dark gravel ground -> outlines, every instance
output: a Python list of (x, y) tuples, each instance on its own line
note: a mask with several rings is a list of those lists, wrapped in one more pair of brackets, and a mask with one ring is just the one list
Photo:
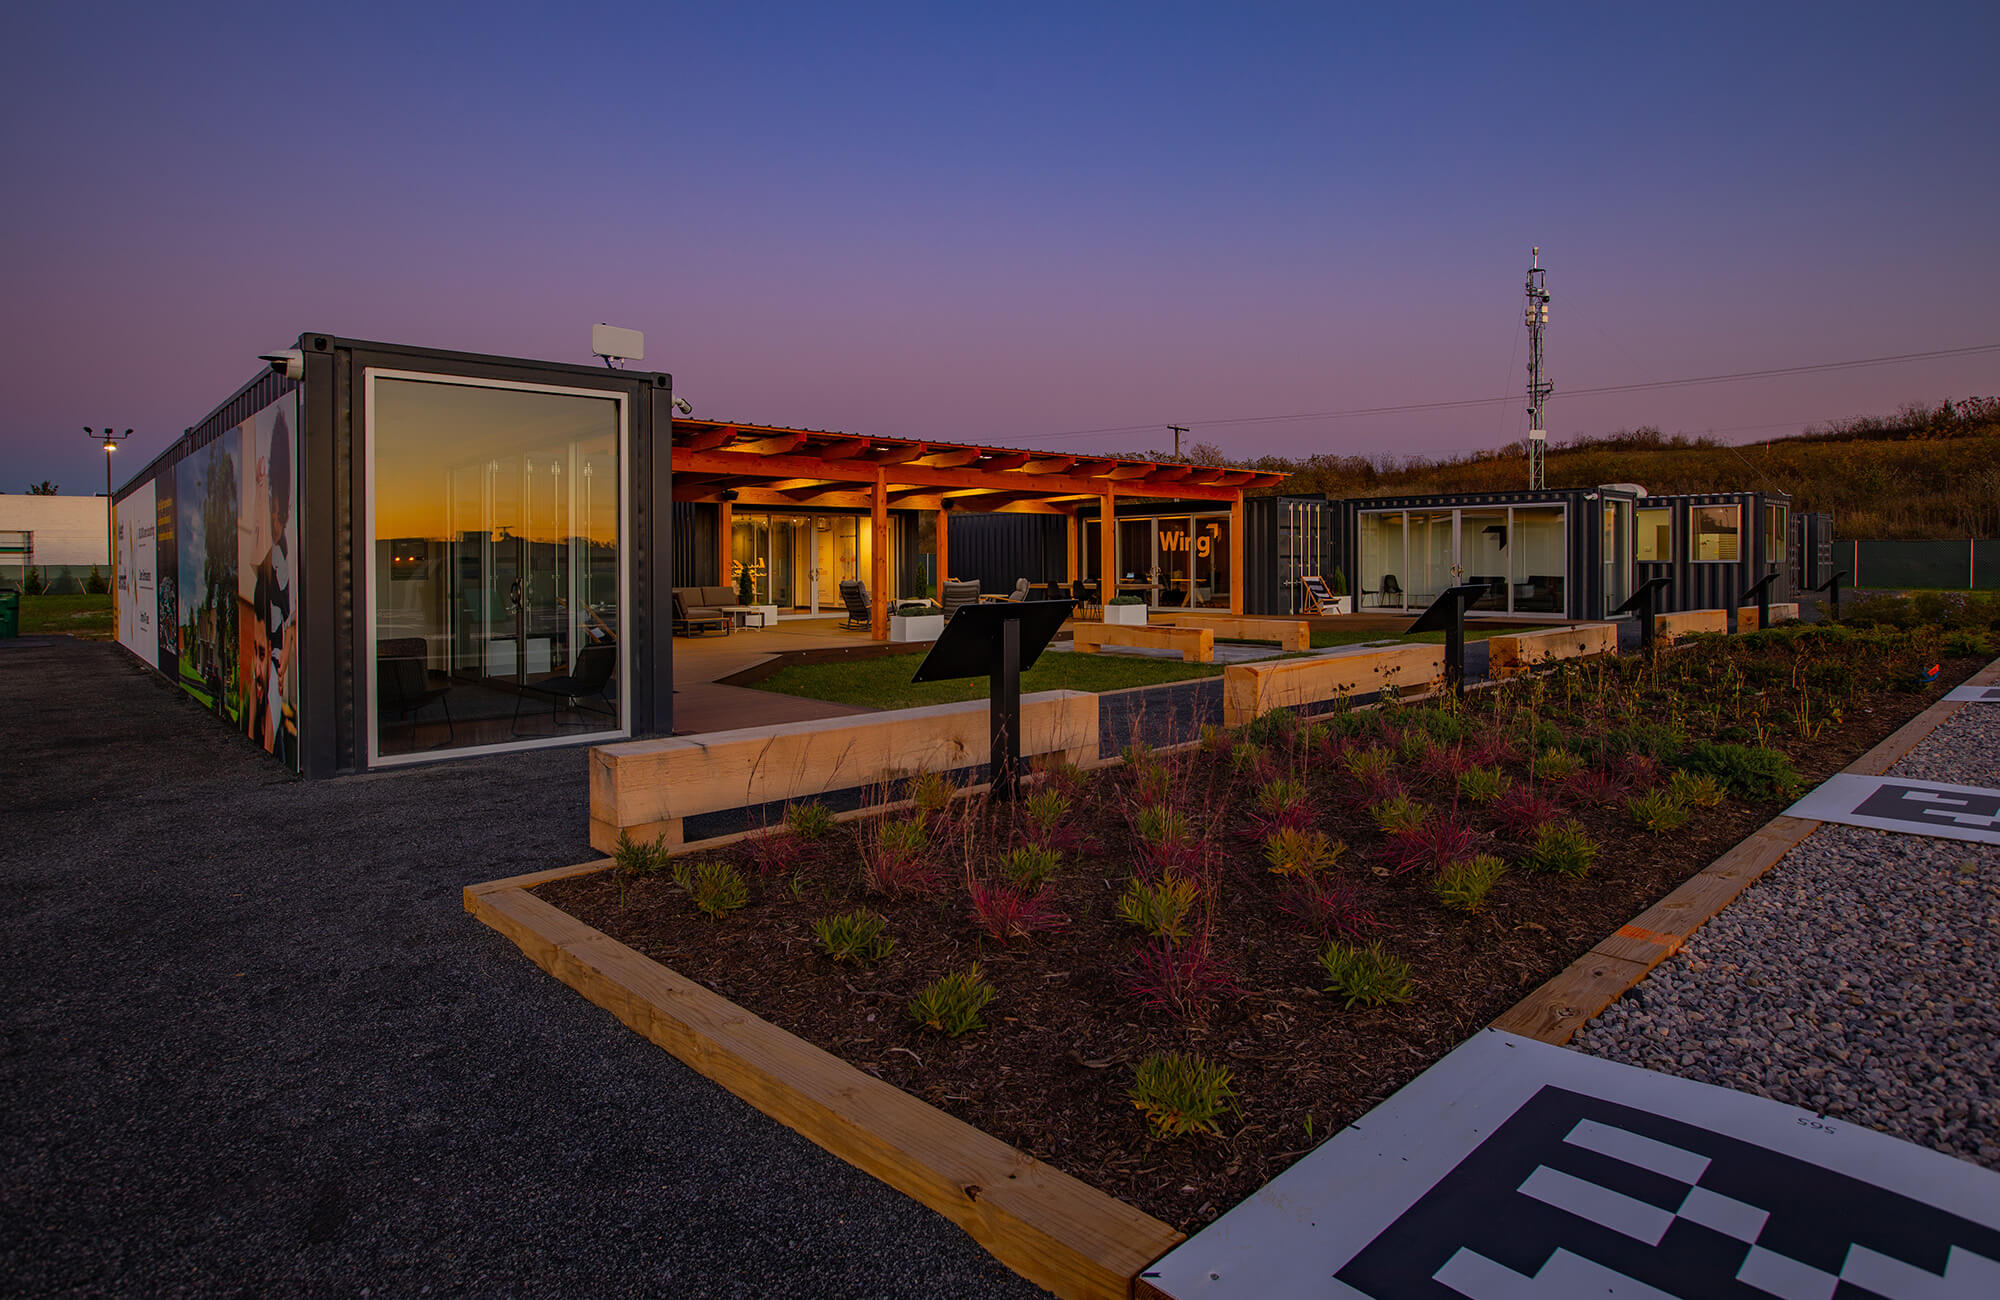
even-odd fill
[(1039, 1295), (942, 1220), (754, 1112), (574, 995), (461, 910), (463, 884), (587, 858), (584, 754), (575, 748), (308, 784), (296, 780), (112, 645), (53, 639), (0, 642), (0, 934), (5, 936), (5, 1038), (0, 1060), (0, 1294), (903, 1296)]

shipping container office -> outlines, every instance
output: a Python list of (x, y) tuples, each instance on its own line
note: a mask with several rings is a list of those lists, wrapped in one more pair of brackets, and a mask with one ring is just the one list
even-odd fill
[(670, 376), (306, 335), (114, 494), (119, 640), (280, 759), (313, 777), (434, 758), (671, 730), (671, 543), (667, 517), (648, 504), (671, 502)]
[(1743, 596), (1764, 575), (1777, 575), (1769, 594), (1774, 603), (1792, 600), (1790, 497), (1777, 492), (1717, 492), (1643, 497), (1637, 504), (1635, 550), (1639, 581), (1662, 577), (1669, 579), (1666, 600), (1655, 607), (1663, 610), (1734, 609), (1746, 603)]
[(1352, 585), (1357, 611), (1386, 610), (1421, 611), (1449, 586), (1471, 584), (1487, 588), (1475, 611), (1568, 620), (1605, 618), (1632, 592), (1635, 490), (1622, 485), (1589, 489), (1416, 495), (1403, 497), (1352, 499), (1342, 503), (1350, 513), (1347, 554), (1353, 557)]

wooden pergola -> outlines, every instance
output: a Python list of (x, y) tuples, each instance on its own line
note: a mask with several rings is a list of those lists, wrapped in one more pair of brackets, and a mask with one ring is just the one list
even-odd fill
[(1066, 515), (1068, 519), (1067, 580), (1078, 579), (1081, 538), (1078, 509), (1087, 504), (1101, 507), (1099, 575), (1117, 574), (1115, 503), (1121, 496), (1225, 502), (1230, 507), (1231, 613), (1243, 613), (1243, 495), (1247, 488), (1274, 485), (1280, 474), (1219, 467), (715, 422), (676, 420), (673, 426), (672, 470), (675, 501), (718, 503), (723, 553), (727, 553), (734, 506), (868, 510), (872, 519), (873, 543), (868, 588), (872, 605), (872, 636), (880, 641), (888, 638), (889, 509), (937, 511), (937, 568), (940, 584), (949, 573), (948, 511), (958, 510)]

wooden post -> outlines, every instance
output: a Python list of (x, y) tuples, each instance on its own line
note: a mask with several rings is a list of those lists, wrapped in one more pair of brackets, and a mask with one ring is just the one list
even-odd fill
[(936, 514), (936, 574), (937, 588), (934, 594), (941, 602), (943, 593), (943, 585), (948, 578), (949, 568), (949, 528), (950, 512), (941, 505)]
[(1244, 575), (1245, 571), (1244, 538), (1245, 507), (1243, 494), (1239, 489), (1232, 500), (1230, 516), (1230, 569), (1231, 613), (1241, 616), (1245, 611)]
[(1117, 522), (1115, 514), (1115, 489), (1108, 482), (1102, 495), (1102, 515), (1100, 536), (1099, 589), (1100, 604), (1106, 607), (1118, 593), (1117, 582), (1119, 575), (1117, 564)]
[(1079, 564), (1081, 550), (1080, 545), (1081, 522), (1078, 510), (1073, 507), (1066, 507), (1067, 512), (1066, 527), (1066, 559), (1065, 582), (1068, 595), (1077, 595), (1077, 582), (1080, 577)]
[(733, 502), (726, 500), (719, 502), (718, 547), (718, 573), (714, 580), (715, 585), (734, 586), (733, 562)]
[(887, 642), (889, 634), (887, 585), (889, 544), (885, 473), (879, 466), (876, 470), (871, 499), (872, 549), (870, 571), (871, 619), (871, 636), (873, 640)]

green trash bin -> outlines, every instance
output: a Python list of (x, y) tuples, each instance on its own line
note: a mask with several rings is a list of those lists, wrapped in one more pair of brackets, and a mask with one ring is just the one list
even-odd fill
[(18, 638), (19, 626), (20, 593), (12, 590), (0, 591), (0, 638)]

